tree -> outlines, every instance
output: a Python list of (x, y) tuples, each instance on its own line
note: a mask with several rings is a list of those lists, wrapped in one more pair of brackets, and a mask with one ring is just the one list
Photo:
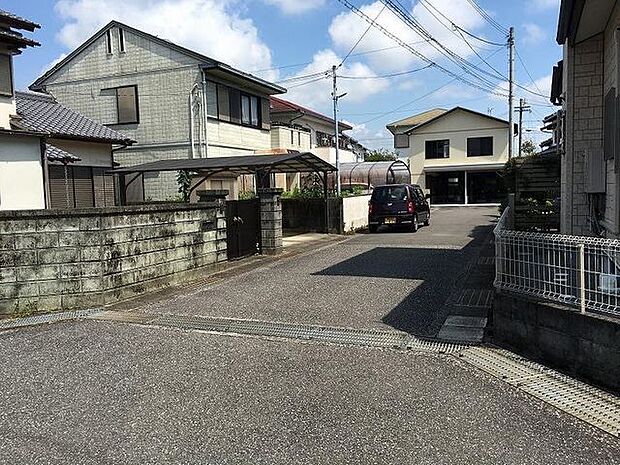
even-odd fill
[(190, 191), (192, 182), (192, 175), (189, 171), (185, 170), (180, 170), (177, 175), (178, 191), (181, 195), (184, 202), (189, 202)]
[(536, 154), (538, 149), (534, 142), (531, 140), (526, 140), (522, 142), (521, 149), (522, 156), (531, 156)]
[(383, 148), (369, 151), (365, 158), (366, 162), (391, 161), (397, 160), (398, 155), (395, 151)]

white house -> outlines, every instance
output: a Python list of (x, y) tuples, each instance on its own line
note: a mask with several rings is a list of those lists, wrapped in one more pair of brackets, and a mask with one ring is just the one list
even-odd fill
[(430, 191), (432, 204), (478, 204), (499, 202), (497, 171), (501, 169), (508, 160), (509, 122), (462, 107), (456, 107), (450, 110), (434, 109), (390, 124), (386, 126), (394, 136), (394, 145), (402, 159), (408, 159), (413, 182)]
[(50, 95), (14, 91), (12, 59), (26, 47), (39, 45), (35, 41), (23, 37), (19, 30), (34, 31), (40, 25), (0, 10), (0, 29), (9, 33), (0, 35), (0, 210), (12, 210), (106, 206), (115, 204), (115, 188), (112, 176), (106, 172), (113, 167), (112, 145), (125, 146), (133, 143), (129, 138), (57, 103)]

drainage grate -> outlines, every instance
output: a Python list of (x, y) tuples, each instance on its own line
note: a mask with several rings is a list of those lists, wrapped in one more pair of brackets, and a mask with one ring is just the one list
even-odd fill
[(493, 291), (486, 289), (463, 289), (460, 295), (457, 300), (456, 304), (464, 306), (471, 307), (490, 308), (492, 304), (493, 298)]
[(369, 330), (340, 327), (331, 327), (286, 323), (220, 318), (173, 315), (163, 315), (159, 316), (140, 313), (107, 311), (95, 316), (94, 319), (153, 325), (190, 330), (198, 330), (229, 334), (296, 339), (337, 344), (410, 350), (429, 351), (443, 353), (453, 353), (463, 349), (462, 345), (437, 341), (421, 339), (401, 332), (367, 329)]
[(620, 437), (620, 399), (604, 391), (566, 376), (537, 363), (530, 361), (510, 352), (501, 349), (474, 347), (461, 352), (460, 357), (467, 362), (549, 404), (613, 435)]
[(494, 265), (495, 263), (495, 257), (493, 256), (485, 256), (483, 257), (479, 257), (477, 262), (479, 266), (480, 265)]
[(44, 314), (21, 318), (2, 320), (0, 320), (0, 330), (10, 329), (36, 325), (52, 323), (67, 320), (87, 317), (102, 311), (99, 309), (87, 309), (85, 310), (81, 310)]

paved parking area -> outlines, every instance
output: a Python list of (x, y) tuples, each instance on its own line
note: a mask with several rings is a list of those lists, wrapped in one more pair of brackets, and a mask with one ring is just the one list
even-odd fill
[(89, 320), (40, 326), (0, 333), (0, 392), (0, 462), (14, 465), (61, 464), (358, 464), (567, 464), (611, 465), (620, 463), (619, 441), (516, 390), (449, 356), (233, 337)]
[(434, 210), (431, 227), (422, 228), (416, 233), (404, 231), (383, 231), (378, 234), (357, 235), (346, 241), (299, 256), (279, 261), (227, 279), (209, 284), (184, 295), (142, 306), (142, 311), (159, 313), (173, 313), (353, 327), (360, 328), (390, 328), (424, 336), (436, 336), (449, 311), (444, 305), (466, 276), (468, 264), (476, 258), (497, 217), (497, 207), (445, 208)]

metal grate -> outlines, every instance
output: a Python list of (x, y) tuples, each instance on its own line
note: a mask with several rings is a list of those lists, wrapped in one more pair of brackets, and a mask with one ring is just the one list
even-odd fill
[(458, 305), (470, 307), (489, 308), (492, 306), (493, 296), (493, 291), (485, 289), (463, 289), (461, 293), (457, 299), (456, 304)]
[(462, 345), (418, 338), (409, 334), (392, 331), (319, 326), (287, 323), (205, 317), (174, 315), (163, 315), (159, 316), (126, 312), (110, 312), (101, 313), (93, 318), (104, 320), (153, 325), (191, 330), (209, 331), (218, 333), (296, 339), (337, 344), (410, 350), (429, 351), (443, 353), (452, 353), (464, 349)]
[(0, 320), (0, 330), (10, 329), (36, 325), (52, 323), (67, 320), (87, 317), (102, 311), (99, 309), (87, 309), (85, 310), (81, 310), (44, 314), (21, 318)]
[(510, 352), (501, 349), (474, 347), (463, 351), (459, 355), (463, 360), (553, 406), (615, 436), (620, 437), (620, 399), (604, 391), (566, 376), (537, 363), (530, 361)]

